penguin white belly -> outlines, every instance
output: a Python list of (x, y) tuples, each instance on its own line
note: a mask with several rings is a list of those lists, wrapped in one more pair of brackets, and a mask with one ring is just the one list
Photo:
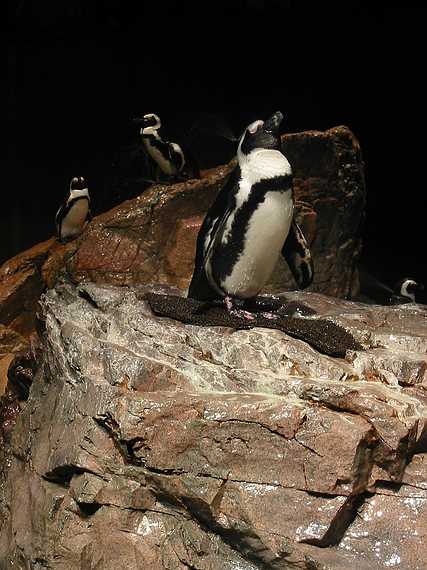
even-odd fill
[(242, 298), (249, 298), (258, 294), (270, 277), (274, 269), (289, 231), (293, 215), (293, 202), (291, 192), (282, 193), (275, 191), (266, 193), (265, 200), (258, 207), (250, 218), (244, 240), (244, 247), (230, 275), (226, 277), (221, 284), (222, 288), (230, 294)]
[(89, 206), (88, 200), (84, 199), (78, 199), (72, 206), (63, 220), (61, 226), (61, 237), (64, 238), (73, 237), (81, 233), (84, 227), (87, 218)]
[(162, 171), (166, 174), (172, 176), (177, 174), (177, 170), (173, 164), (164, 158), (163, 154), (154, 146), (150, 142), (149, 140), (143, 140), (147, 151), (150, 156), (159, 166)]

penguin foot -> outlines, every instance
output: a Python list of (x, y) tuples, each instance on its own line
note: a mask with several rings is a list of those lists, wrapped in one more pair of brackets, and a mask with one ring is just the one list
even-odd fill
[(260, 315), (265, 318), (271, 320), (275, 320), (280, 318), (280, 315), (276, 313), (270, 312), (261, 312)]
[[(255, 320), (255, 315), (250, 311), (243, 308), (245, 305), (245, 301), (230, 297), (226, 297), (221, 299), (214, 299), (201, 303), (193, 313), (195, 315), (203, 314), (212, 308), (225, 307), (226, 311), (232, 316), (241, 319), (249, 321)], [(275, 318), (275, 316), (266, 312), (264, 316), (267, 318)], [(271, 315), (269, 317), (265, 315)]]
[(224, 297), (224, 302), (227, 312), (233, 316), (245, 320), (255, 320), (255, 316), (250, 312), (244, 309), (238, 307), (239, 301), (228, 296)]

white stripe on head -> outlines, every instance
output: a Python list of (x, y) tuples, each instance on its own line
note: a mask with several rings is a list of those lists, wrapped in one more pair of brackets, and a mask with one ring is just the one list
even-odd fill
[(145, 135), (156, 134), (157, 130), (161, 129), (161, 121), (159, 117), (157, 115), (150, 113), (151, 114), (147, 114), (142, 118), (147, 119), (153, 119), (155, 120), (155, 124), (141, 129), (140, 131), (141, 135)]
[(291, 175), (292, 171), (291, 167), (287, 159), (280, 150), (260, 148), (256, 148), (246, 155), (241, 150), (242, 143), (247, 131), (254, 134), (260, 126), (264, 125), (264, 121), (259, 120), (250, 124), (245, 131), (240, 140), (237, 153), (238, 160), (242, 175), (242, 179), (247, 179), (252, 185), (263, 179), (273, 178), (277, 176), (286, 175)]

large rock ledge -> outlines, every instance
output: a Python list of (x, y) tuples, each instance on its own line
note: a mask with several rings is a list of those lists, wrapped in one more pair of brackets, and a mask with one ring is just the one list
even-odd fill
[(45, 318), (44, 361), (34, 381), (28, 401), (14, 428), (8, 470), (1, 491), (1, 567), (65, 570), (112, 569), (289, 569), (380, 569), (422, 570), (427, 556), (427, 430), (427, 308), (422, 306), (374, 307), (334, 299), (315, 293), (287, 293), (287, 297), (312, 307), (322, 317), (343, 325), (367, 350), (347, 353), (345, 359), (329, 358), (281, 332), (262, 328), (240, 331), (217, 327), (197, 327), (154, 316), (143, 299), (146, 289), (82, 284), (78, 287), (63, 284), (45, 294), (41, 302)]

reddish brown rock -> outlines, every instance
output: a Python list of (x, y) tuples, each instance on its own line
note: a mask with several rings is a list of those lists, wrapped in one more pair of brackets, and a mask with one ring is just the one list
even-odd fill
[[(17, 345), (22, 342), (20, 335), (27, 337), (34, 331), (34, 321), (38, 300), (45, 287), (45, 283), (40, 271), (43, 264), (50, 254), (51, 250), (54, 246), (55, 240), (51, 239), (39, 244), (6, 262), (0, 268), (0, 324), (9, 327), (9, 339), (15, 333)], [(0, 341), (0, 351), (5, 351), (10, 342)], [(17, 346), (16, 351), (23, 349)]]
[(0, 488), (0, 564), (17, 568), (43, 563), (46, 568), (83, 570), (96, 567), (112, 570), (125, 564), (129, 570), (203, 569), (340, 570), (345, 568), (422, 570), (426, 556), (426, 433), (427, 403), (423, 396), (422, 362), (427, 352), (426, 306), (375, 307), (334, 299), (315, 293), (287, 293), (291, 300), (299, 300), (318, 312), (307, 320), (327, 318), (339, 323), (364, 343), (365, 351), (349, 351), (345, 359), (329, 357), (280, 331), (261, 328), (235, 331), (222, 327), (200, 327), (154, 316), (144, 298), (145, 288), (121, 288), (88, 284), (78, 286), (62, 285), (48, 292), (41, 302), (46, 322), (44, 364), (36, 374), (28, 400), (12, 432), (17, 410), (9, 405), (6, 411), (8, 461)]

